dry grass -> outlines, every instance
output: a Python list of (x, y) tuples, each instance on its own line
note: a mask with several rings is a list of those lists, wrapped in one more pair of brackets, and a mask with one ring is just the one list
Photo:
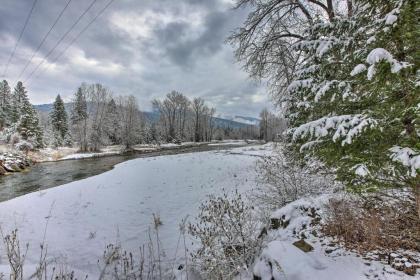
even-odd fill
[[(177, 268), (176, 263), (182, 262), (182, 269), (188, 280), (187, 271), (189, 271), (187, 260), (178, 259), (176, 253), (174, 259), (165, 259), (166, 255), (161, 245), (161, 241), (159, 237), (159, 227), (162, 223), (159, 215), (153, 214), (153, 226), (148, 230), (147, 235), (148, 241), (143, 245), (139, 247), (139, 251), (133, 253), (124, 249), (119, 242), (106, 246), (102, 258), (98, 260), (98, 264), (100, 271), (97, 280), (115, 280), (122, 279), (143, 280), (166, 279), (174, 279)], [(36, 264), (35, 271), (30, 275), (24, 275), (25, 262), (29, 244), (22, 245), (19, 239), (18, 230), (14, 230), (9, 234), (5, 234), (0, 227), (0, 242), (2, 242), (5, 249), (6, 260), (9, 265), (9, 270), (5, 275), (0, 272), (0, 280), (17, 280), (30, 279), (43, 280), (48, 279), (67, 280), (88, 279), (88, 275), (75, 275), (75, 272), (68, 268), (65, 262), (61, 263), (62, 260), (48, 256), (48, 248), (44, 233), (44, 239), (41, 244), (41, 252)], [(179, 242), (183, 236), (184, 241), (185, 259), (187, 250), (185, 240), (185, 225), (186, 221), (183, 221), (179, 235)], [(44, 231), (47, 231), (47, 224)], [(2, 247), (0, 243), (0, 252)]]
[(420, 221), (415, 213), (415, 204), (413, 199), (409, 197), (395, 201), (384, 195), (376, 195), (365, 198), (355, 198), (335, 199), (330, 201), (329, 206), (329, 215), (322, 229), (323, 233), (336, 238), (348, 248), (356, 250), (363, 253), (368, 251), (377, 250), (388, 252), (401, 249), (406, 250), (420, 251)]

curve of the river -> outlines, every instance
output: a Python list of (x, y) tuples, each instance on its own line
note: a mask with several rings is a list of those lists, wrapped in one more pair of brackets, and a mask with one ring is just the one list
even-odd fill
[(232, 148), (244, 146), (245, 145), (216, 145), (218, 146), (200, 145), (202, 146), (184, 147), (174, 149), (162, 150), (144, 153), (136, 152), (129, 154), (108, 156), (92, 158), (39, 163), (34, 165), (26, 171), (20, 173), (16, 173), (6, 176), (0, 176), (0, 202), (9, 200), (29, 193), (54, 187), (100, 174), (107, 171), (111, 170), (115, 165), (125, 161), (137, 158), (158, 156), (182, 153), (199, 152), (223, 149), (224, 150)]

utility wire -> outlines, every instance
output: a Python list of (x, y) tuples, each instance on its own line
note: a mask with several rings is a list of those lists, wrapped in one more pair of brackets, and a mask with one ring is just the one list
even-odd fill
[(26, 83), (39, 68), (46, 60), (59, 45), (67, 36), (74, 28), (86, 14), (92, 7), (95, 3), (98, 0), (93, 0), (89, 6), (85, 10), (77, 19), (72, 25), (63, 35), (57, 42), (55, 45), (47, 54), (43, 59), (29, 75), (26, 79), (25, 82)]
[(61, 11), (58, 16), (55, 20), (53, 24), (43, 38), (37, 48), (33, 53), (31, 57), (28, 61), (25, 66), (20, 73), (17, 80), (19, 80), (22, 76), (32, 61), (35, 56), (38, 52), (48, 37), (49, 35), (56, 25), (61, 18), (67, 8), (71, 2), (73, 0), (68, 0), (67, 3)]
[(31, 8), (29, 13), (26, 19), (23, 27), (21, 31), (18, 39), (11, 54), (7, 63), (4, 71), (3, 74), (4, 78), (6, 76), (8, 68), (13, 57), (19, 44), (19, 43), (26, 28), (29, 20), (33, 12), (35, 6), (37, 2), (37, 0), (34, 0), (34, 1)]
[[(99, 12), (84, 28), (80, 31), (66, 47), (63, 51), (59, 53), (59, 55), (55, 57), (51, 63), (52, 64), (53, 64), (70, 48), (85, 31), (95, 22), (97, 18), (103, 14), (107, 8), (111, 5), (114, 0), (110, 0)], [(48, 66), (44, 68), (44, 70), (48, 69), (49, 65)], [(38, 77), (41, 73), (37, 76)]]

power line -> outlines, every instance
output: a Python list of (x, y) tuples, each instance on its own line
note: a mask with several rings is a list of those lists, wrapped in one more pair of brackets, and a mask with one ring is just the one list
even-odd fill
[(44, 43), (49, 35), (56, 25), (61, 18), (67, 8), (71, 2), (73, 0), (68, 0), (67, 4), (63, 8), (51, 27), (45, 35), (41, 41), (37, 48), (33, 53), (31, 57), (28, 61), (25, 66), (20, 73), (17, 80), (19, 80), (30, 64), (35, 56), (37, 54), (41, 47)]
[[(70, 48), (85, 31), (95, 22), (97, 18), (103, 14), (107, 8), (111, 5), (114, 0), (110, 0), (99, 12), (84, 28), (80, 31), (66, 47), (63, 51), (59, 53), (59, 55), (54, 58), (51, 64), (53, 64)], [(48, 69), (49, 65), (44, 69), (44, 70)], [(39, 76), (38, 74), (37, 78)]]
[(23, 27), (21, 31), (18, 39), (11, 54), (7, 63), (5, 69), (3, 73), (3, 76), (6, 76), (7, 71), (11, 61), (15, 53), (19, 43), (26, 28), (29, 20), (33, 12), (35, 6), (37, 2), (37, 0), (34, 0), (34, 1), (31, 8), (29, 13), (26, 19)]
[(97, 0), (93, 0), (87, 8), (77, 19), (72, 25), (63, 35), (57, 42), (55, 45), (47, 54), (43, 59), (29, 75), (26, 79), (25, 82), (26, 83), (39, 68), (46, 60), (58, 46), (67, 36), (74, 28), (80, 21), (89, 10), (90, 10)]

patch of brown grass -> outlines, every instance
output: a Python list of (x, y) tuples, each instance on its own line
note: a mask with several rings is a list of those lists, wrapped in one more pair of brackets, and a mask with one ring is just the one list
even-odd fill
[(329, 214), (322, 228), (323, 233), (336, 239), (341, 242), (348, 248), (363, 252), (371, 251), (376, 249), (388, 252), (395, 250), (407, 250), (420, 251), (420, 221), (416, 214), (414, 200), (410, 197), (396, 201), (386, 196), (378, 195), (361, 198), (351, 198), (333, 199), (328, 203)]

